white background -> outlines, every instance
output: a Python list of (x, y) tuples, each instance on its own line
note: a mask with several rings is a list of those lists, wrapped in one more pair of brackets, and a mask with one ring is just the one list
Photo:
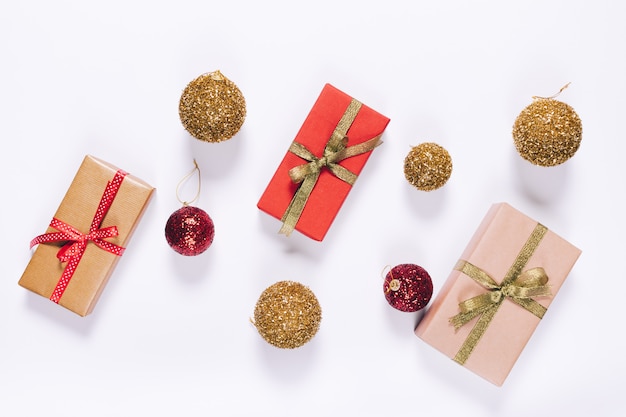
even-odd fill
[[(175, 415), (179, 416), (456, 415), (475, 416), (624, 415), (623, 375), (626, 370), (623, 312), (626, 289), (624, 263), (624, 116), (626, 109), (626, 5), (617, 1), (319, 1), (308, 3), (281, 1), (24, 1), (0, 5), (0, 116), (2, 203), (0, 209), (2, 261), (0, 316), (0, 413), (13, 416), (108, 416)], [(381, 272), (387, 264), (416, 263), (429, 270), (437, 293), (490, 204), (506, 201), (582, 249), (582, 255), (503, 387), (498, 388), (467, 371), (414, 336), (413, 328), (421, 316), (392, 310), (383, 297)], [(86, 153), (106, 160), (153, 184), (158, 191), (93, 314), (84, 319), (16, 285), (30, 257), (29, 240), (44, 231)], [(391, 118), (382, 146), (375, 150), (323, 243), (295, 233), (289, 238), (276, 234), (281, 224), (255, 208), (260, 196), (322, 88), (328, 82)], [(559, 99), (573, 106), (583, 121), (583, 143), (574, 158), (559, 167), (540, 168), (523, 161), (515, 151), (510, 132), (515, 118), (535, 95), (550, 96), (571, 81)], [(210, 144), (193, 139), (184, 130), (178, 118), (178, 100), (185, 85), (200, 74), (218, 69), (235, 82), (246, 96), (248, 115), (240, 134), (226, 143)], [(313, 289), (324, 309), (320, 331), (310, 343), (296, 350), (280, 350), (264, 342), (249, 321), (261, 290), (280, 280), (297, 280)], [(211, 215), (217, 228), (213, 246), (201, 256), (187, 259), (170, 250), (164, 238), (165, 219), (180, 206), (174, 191), (195, 157), (203, 173), (199, 205)], [(449, 183), (430, 194), (410, 187), (401, 169), (411, 145), (434, 140), (448, 149), (455, 165)]]

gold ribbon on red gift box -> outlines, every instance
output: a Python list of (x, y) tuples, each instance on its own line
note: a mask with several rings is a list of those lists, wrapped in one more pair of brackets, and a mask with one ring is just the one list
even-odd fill
[(538, 223), (500, 284), (499, 284), (487, 273), (471, 263), (461, 260), (456, 264), (455, 269), (464, 273), (489, 291), (459, 303), (460, 313), (448, 319), (456, 331), (476, 317), (479, 317), (477, 321), (454, 358), (457, 363), (463, 365), (469, 357), (488, 327), (504, 300), (508, 299), (516, 303), (540, 319), (544, 316), (547, 309), (532, 298), (552, 295), (548, 284), (548, 277), (543, 268), (539, 267), (523, 270), (527, 263), (547, 231), (545, 226)]
[(326, 144), (321, 159), (311, 152), (303, 145), (294, 141), (288, 150), (308, 162), (290, 169), (289, 175), (293, 182), (300, 184), (281, 219), (283, 223), (279, 233), (289, 236), (294, 229), (297, 223), (309, 197), (313, 190), (323, 168), (326, 167), (335, 177), (353, 186), (358, 176), (339, 164), (342, 160), (371, 151), (377, 146), (381, 144), (381, 134), (358, 145), (347, 146), (348, 139), (347, 132), (354, 121), (362, 105), (359, 101), (352, 99)]

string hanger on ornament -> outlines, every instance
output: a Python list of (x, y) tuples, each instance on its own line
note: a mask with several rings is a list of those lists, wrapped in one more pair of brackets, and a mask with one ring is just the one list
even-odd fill
[(559, 91), (551, 96), (547, 97), (537, 96), (532, 96), (532, 100), (541, 99), (547, 100), (554, 99), (560, 95), (564, 90), (568, 88), (571, 83), (572, 82), (569, 82), (563, 86)]
[[(201, 175), (199, 167), (194, 158), (194, 168), (180, 180), (176, 188), (176, 197), (183, 207), (177, 210), (168, 218), (165, 229), (165, 236), (168, 243), (173, 250), (185, 256), (195, 256), (200, 254), (210, 247), (214, 238), (215, 231), (214, 224), (210, 216), (203, 210), (192, 205), (199, 197), (201, 189)], [(195, 196), (190, 200), (185, 200), (180, 197), (180, 187), (195, 174), (197, 174), (198, 180), (198, 185)]]
[[(201, 174), (200, 169), (197, 163), (195, 157), (193, 160), (194, 168), (179, 181), (176, 188), (176, 196), (178, 200), (183, 206), (187, 206), (195, 202), (199, 197), (201, 189)], [(180, 190), (181, 186), (185, 184), (194, 174), (197, 174), (197, 187), (195, 196), (190, 200), (188, 201), (180, 198)]]
[(391, 265), (386, 265), (381, 272), (381, 276), (384, 280), (387, 275), (389, 275), (390, 279), (388, 283), (384, 288), (385, 295), (391, 291), (398, 291), (400, 288), (400, 281), (397, 279), (393, 277), (393, 273)]

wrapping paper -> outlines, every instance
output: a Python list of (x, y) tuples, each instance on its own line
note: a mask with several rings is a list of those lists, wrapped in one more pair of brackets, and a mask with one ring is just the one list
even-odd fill
[(19, 282), (21, 286), (53, 301), (82, 316), (91, 313), (150, 201), (154, 188), (142, 180), (100, 159), (87, 154), (45, 233), (33, 239), (30, 245), (36, 248)]
[[(505, 203), (499, 203), (492, 206), (462, 254), (459, 261), (415, 330), (417, 336), (458, 363), (496, 385), (501, 387), (543, 316), (564, 282), (581, 253), (579, 249), (542, 225)], [(489, 279), (496, 281), (489, 284)]]
[[(366, 106), (329, 84), (326, 84), (258, 202), (257, 208), (284, 222), (280, 232), (289, 235), (294, 229), (315, 240), (322, 241), (351, 189), (356, 179), (364, 167), (372, 151), (380, 143), (380, 138), (389, 122), (388, 118)], [(295, 213), (294, 206), (303, 205), (301, 214)], [(310, 193), (302, 191), (310, 186)]]

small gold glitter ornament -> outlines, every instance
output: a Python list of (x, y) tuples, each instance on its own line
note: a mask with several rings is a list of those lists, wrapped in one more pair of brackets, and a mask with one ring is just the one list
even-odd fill
[(418, 189), (424, 191), (431, 191), (440, 188), (447, 182), (451, 175), (452, 169), (452, 160), (447, 150), (438, 144), (430, 142), (426, 142), (413, 147), (407, 155), (404, 161), (404, 174), (407, 181)]
[(579, 117), (572, 107), (565, 103), (554, 99), (568, 84), (555, 95), (547, 98), (539, 97), (533, 97), (533, 102), (524, 109), (515, 120), (512, 133), (515, 146), (519, 154), (525, 159), (535, 165), (547, 167), (559, 165), (571, 158), (579, 148), (582, 138), (582, 125)]
[(270, 344), (279, 348), (293, 349), (301, 346), (308, 342), (318, 331), (322, 317), (321, 308), (317, 299), (309, 288), (299, 283), (292, 281), (281, 281), (272, 285), (263, 291), (255, 306), (253, 323), (262, 337)]
[(246, 115), (246, 102), (238, 87), (218, 70), (210, 73), (202, 74), (187, 85), (181, 96), (179, 104), (179, 116), (184, 127), (191, 135), (197, 139), (209, 142), (220, 142), (232, 138), (240, 129), (244, 122)]

